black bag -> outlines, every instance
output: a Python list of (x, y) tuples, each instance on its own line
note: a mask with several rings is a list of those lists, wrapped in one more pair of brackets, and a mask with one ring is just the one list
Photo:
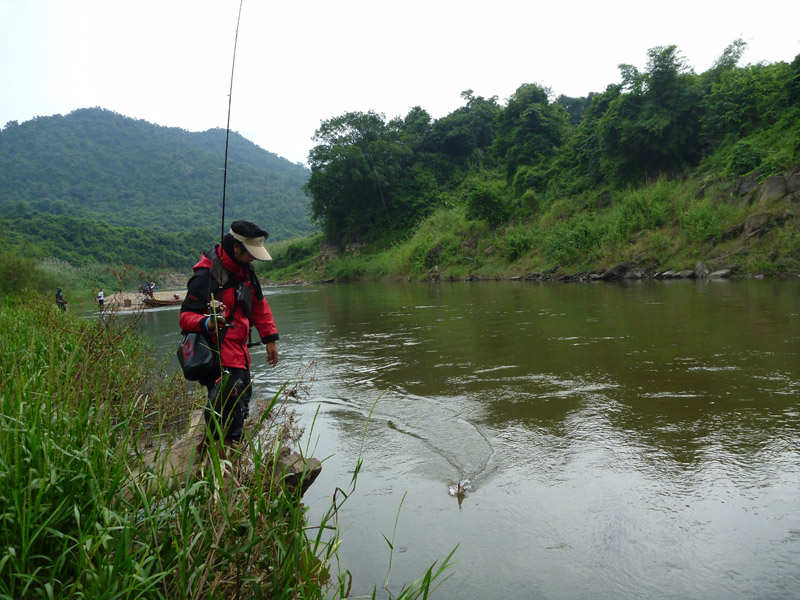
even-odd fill
[(207, 336), (198, 332), (187, 332), (177, 350), (177, 356), (185, 378), (190, 381), (197, 381), (212, 376), (219, 368), (218, 354)]

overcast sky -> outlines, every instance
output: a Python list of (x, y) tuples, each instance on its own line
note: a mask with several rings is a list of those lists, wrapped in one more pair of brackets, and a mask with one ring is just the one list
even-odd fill
[[(292, 161), (305, 163), (320, 121), (351, 111), (374, 110), (391, 118), (419, 105), (438, 119), (464, 104), (459, 94), (465, 90), (504, 101), (523, 83), (538, 83), (551, 87), (555, 95), (583, 96), (620, 80), (617, 64), (628, 63), (644, 69), (648, 48), (674, 44), (697, 73), (707, 70), (727, 46), (739, 36), (749, 44), (742, 63), (790, 61), (800, 52), (800, 4), (795, 0), (728, 1), (716, 0), (618, 0), (594, 1), (456, 0), (297, 0), (291, 1), (243, 0), (233, 87), (231, 128), (266, 149)], [(0, 0), (0, 125), (96, 106), (161, 125), (197, 131), (226, 126), (232, 60), (239, 0)]]

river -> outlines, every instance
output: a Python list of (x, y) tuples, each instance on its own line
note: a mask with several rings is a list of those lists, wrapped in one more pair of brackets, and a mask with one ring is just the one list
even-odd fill
[[(279, 367), (266, 368), (262, 349), (254, 352), (255, 382), (264, 397), (304, 371), (311, 391), (296, 404), (306, 430), (302, 445), (324, 462), (322, 473), (304, 497), (313, 526), (325, 512), (337, 487), (347, 490), (359, 456), (364, 459), (355, 490), (338, 514), (344, 528), (340, 567), (353, 573), (353, 595), (369, 594), (389, 577), (389, 590), (394, 594), (458, 545), (450, 578), (434, 593), (434, 598), (628, 599), (800, 598), (800, 280), (744, 280), (569, 284), (518, 282), (313, 285), (265, 288), (281, 334)], [(146, 312), (142, 326), (162, 351), (171, 353), (179, 340), (176, 309)], [(460, 480), (469, 480), (467, 494), (453, 497), (451, 488)]]

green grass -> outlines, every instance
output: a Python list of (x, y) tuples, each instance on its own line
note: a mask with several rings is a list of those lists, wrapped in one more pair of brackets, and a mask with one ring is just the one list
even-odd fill
[[(298, 487), (286, 486), (276, 460), (283, 447), (297, 440), (277, 394), (247, 433), (247, 441), (224, 461), (212, 445), (205, 471), (192, 470), (185, 476), (168, 476), (143, 462), (145, 448), (155, 449), (155, 466), (171, 446), (161, 443), (186, 429), (185, 416), (203, 402), (184, 380), (163, 374), (132, 326), (123, 327), (111, 317), (88, 321), (57, 311), (53, 303), (31, 292), (0, 296), (0, 322), (5, 323), (0, 349), (0, 599), (35, 598), (317, 598), (346, 596), (349, 574), (330, 573), (340, 542), (336, 518), (341, 496), (317, 525), (309, 525)], [(396, 596), (400, 598), (426, 597), (451, 563), (452, 554)]]

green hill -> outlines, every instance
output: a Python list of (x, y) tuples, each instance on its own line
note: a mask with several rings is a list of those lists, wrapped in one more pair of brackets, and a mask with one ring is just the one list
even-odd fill
[[(88, 262), (128, 262), (135, 265), (184, 267), (200, 246), (210, 243), (219, 236), (226, 132), (222, 128), (196, 133), (135, 120), (100, 108), (81, 109), (64, 116), (39, 117), (23, 123), (10, 122), (0, 133), (0, 230), (11, 242), (27, 241), (40, 256), (53, 256), (77, 264)], [(302, 189), (310, 174), (308, 169), (264, 150), (232, 131), (229, 143), (225, 222), (245, 217), (261, 223), (270, 231), (272, 241), (309, 234), (313, 229), (309, 216), (308, 200)]]

